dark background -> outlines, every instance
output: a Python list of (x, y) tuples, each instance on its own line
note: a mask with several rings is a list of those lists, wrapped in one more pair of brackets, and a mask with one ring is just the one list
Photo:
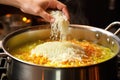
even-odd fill
[[(116, 2), (113, 2), (114, 9), (110, 9), (109, 6), (110, 8), (110, 1), (113, 1), (111, 0), (59, 0), (62, 2), (67, 5), (68, 9), (70, 13), (71, 21), (70, 19), (71, 24), (83, 24), (97, 27), (102, 28), (104, 28), (112, 22), (115, 21), (120, 21), (120, 0), (112, 0)], [(22, 13), (19, 9), (9, 6), (4, 5), (0, 5), (0, 17), (3, 16), (8, 13), (18, 13), (23, 14), (25, 13)], [(33, 23), (32, 21), (32, 25), (37, 25), (42, 23), (37, 21), (39, 20), (36, 20), (41, 17), (30, 15), (29, 15), (32, 19)], [(27, 15), (28, 15), (28, 14), (24, 14)]]

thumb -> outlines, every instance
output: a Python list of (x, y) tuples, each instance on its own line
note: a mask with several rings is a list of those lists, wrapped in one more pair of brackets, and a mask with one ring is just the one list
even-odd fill
[(44, 19), (49, 22), (54, 22), (54, 18), (47, 12), (45, 10), (41, 10), (40, 15), (38, 16), (40, 16)]

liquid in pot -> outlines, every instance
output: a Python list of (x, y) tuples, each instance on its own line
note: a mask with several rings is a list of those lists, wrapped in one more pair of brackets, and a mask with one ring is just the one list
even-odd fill
[[(85, 40), (81, 41), (74, 39), (72, 40), (66, 41), (76, 45), (81, 47), (85, 52), (84, 54), (83, 52), (81, 56), (81, 53), (77, 53), (75, 54), (79, 56), (79, 60), (78, 57), (74, 57), (74, 59), (72, 55), (71, 59), (69, 56), (65, 56), (64, 53), (60, 53), (59, 55), (56, 55), (53, 57), (58, 58), (56, 57), (60, 58), (58, 57), (62, 55), (60, 54), (63, 54), (65, 59), (60, 61), (57, 61), (57, 60), (53, 62), (53, 61), (49, 59), (50, 58), (43, 55), (38, 55), (40, 56), (32, 55), (31, 57), (31, 50), (35, 48), (37, 46), (41, 44), (44, 44), (46, 42), (51, 42), (53, 41), (45, 40), (47, 41), (38, 40), (38, 41), (25, 44), (11, 51), (11, 54), (17, 58), (24, 61), (28, 62), (32, 64), (36, 64), (42, 66), (57, 67), (75, 67), (86, 66), (95, 64), (103, 62), (111, 58), (115, 55), (112, 50), (106, 47), (99, 44), (93, 43), (95, 42), (90, 42)], [(53, 53), (48, 53), (51, 54), (55, 54)], [(49, 50), (49, 47), (48, 48)]]

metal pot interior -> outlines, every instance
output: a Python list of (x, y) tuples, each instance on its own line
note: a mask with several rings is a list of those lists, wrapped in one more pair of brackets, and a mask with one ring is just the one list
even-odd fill
[[(86, 40), (94, 42), (98, 44), (100, 44), (109, 48), (115, 53), (116, 56), (119, 52), (120, 46), (119, 48), (120, 40), (116, 35), (115, 35), (109, 32), (102, 29), (96, 28), (91, 26), (79, 25), (73, 25), (71, 24), (69, 28), (69, 33), (70, 37), (68, 38), (72, 39), (73, 38), (81, 40)], [(41, 39), (42, 40), (50, 38), (50, 25), (39, 25), (37, 26), (33, 26), (26, 28), (18, 30), (7, 35), (3, 40), (2, 45), (3, 49), (7, 54), (8, 55), (14, 58), (10, 53), (9, 51), (15, 48), (18, 47), (23, 44), (34, 41)], [(9, 47), (9, 50), (8, 49)]]

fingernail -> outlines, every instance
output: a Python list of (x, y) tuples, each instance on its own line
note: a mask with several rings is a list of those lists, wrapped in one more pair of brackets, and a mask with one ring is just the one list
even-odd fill
[(54, 22), (54, 21), (53, 17), (50, 21), (50, 22)]

